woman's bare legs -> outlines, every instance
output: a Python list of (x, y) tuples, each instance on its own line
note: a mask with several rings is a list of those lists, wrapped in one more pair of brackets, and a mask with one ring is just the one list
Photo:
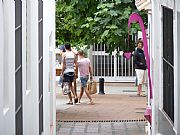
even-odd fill
[(92, 100), (92, 98), (90, 94), (90, 93), (86, 87), (85, 88), (85, 92), (90, 101), (90, 104), (94, 104)]
[(82, 97), (84, 92), (83, 87), (81, 87), (80, 91), (79, 102), (79, 104)]

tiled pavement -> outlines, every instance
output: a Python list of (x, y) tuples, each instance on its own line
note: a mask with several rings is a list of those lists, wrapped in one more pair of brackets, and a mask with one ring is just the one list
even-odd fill
[(93, 95), (93, 100), (94, 98), (95, 105), (87, 105), (88, 101), (85, 94), (82, 99), (82, 103), (78, 105), (66, 105), (65, 103), (68, 101), (67, 96), (62, 96), (61, 92), (58, 88), (57, 99), (57, 135), (115, 135), (145, 135), (145, 128), (146, 124), (145, 120), (143, 116), (146, 106), (147, 101), (147, 97), (140, 97), (136, 96), (136, 89), (138, 89), (131, 84), (107, 84), (105, 87), (105, 95), (101, 95), (97, 94)]
[(146, 135), (145, 130), (146, 123), (144, 122), (58, 122), (57, 125), (57, 135)]

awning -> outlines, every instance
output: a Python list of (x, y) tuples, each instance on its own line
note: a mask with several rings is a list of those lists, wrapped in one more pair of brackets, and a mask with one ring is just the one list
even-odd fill
[(138, 10), (145, 10), (143, 9), (147, 10), (150, 10), (151, 8), (151, 0), (135, 0), (135, 4)]

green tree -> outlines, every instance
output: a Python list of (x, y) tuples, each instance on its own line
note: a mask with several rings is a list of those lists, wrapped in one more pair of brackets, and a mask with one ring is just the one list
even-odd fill
[(56, 43), (57, 45), (62, 44), (66, 42), (70, 42), (71, 44), (75, 46), (79, 46), (86, 45), (86, 43), (84, 39), (85, 36), (90, 34), (89, 31), (85, 31), (85, 28), (81, 28), (81, 27), (85, 22), (87, 17), (89, 16), (93, 16), (93, 14), (96, 10), (96, 9), (98, 2), (99, 1), (93, 0), (57, 0), (56, 3)]
[[(127, 25), (130, 14), (134, 12), (138, 12), (136, 8), (133, 0), (106, 0), (102, 1), (94, 0), (58, 0), (56, 6), (56, 30), (57, 44), (61, 44), (65, 42), (71, 42), (73, 45), (78, 46), (86, 45), (89, 46), (95, 43), (98, 44), (103, 43), (109, 46), (109, 52), (112, 52), (116, 47), (120, 47), (122, 51), (123, 50), (127, 49), (127, 40), (128, 30)], [(143, 20), (147, 23), (147, 16), (145, 12), (139, 12), (139, 14), (143, 16)], [(134, 24), (130, 31), (132, 35), (133, 31), (139, 29), (138, 25)], [(132, 46), (133, 42), (130, 42), (130, 46)]]

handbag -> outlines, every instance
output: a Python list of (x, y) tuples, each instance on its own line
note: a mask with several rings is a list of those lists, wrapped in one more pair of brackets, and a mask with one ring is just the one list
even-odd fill
[(97, 92), (97, 82), (95, 81), (92, 81), (88, 82), (87, 88), (90, 94), (93, 95), (91, 94), (96, 94)]
[(67, 95), (69, 91), (68, 84), (69, 83), (64, 83), (62, 89), (62, 91), (63, 95)]

